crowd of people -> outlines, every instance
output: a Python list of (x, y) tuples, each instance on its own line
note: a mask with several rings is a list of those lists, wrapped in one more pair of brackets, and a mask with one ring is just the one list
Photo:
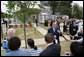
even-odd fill
[[(15, 29), (11, 28), (9, 29), (7, 33), (8, 34), (8, 38), (7, 36), (3, 41), (2, 46), (5, 51), (5, 54), (2, 56), (61, 56), (61, 49), (60, 40), (59, 36), (61, 36), (68, 42), (71, 42), (70, 48), (70, 52), (69, 56), (79, 56), (83, 55), (83, 37), (78, 37), (80, 38), (76, 37), (75, 37), (76, 33), (77, 34), (81, 36), (83, 36), (83, 28), (80, 32), (82, 33), (79, 33), (77, 32), (78, 28), (78, 22), (75, 20), (70, 19), (68, 22), (66, 18), (64, 21), (64, 27), (63, 25), (64, 29), (64, 30), (62, 31), (67, 32), (67, 28), (69, 28), (70, 40), (64, 37), (63, 36), (63, 34), (60, 29), (60, 23), (59, 19), (57, 20), (52, 21), (54, 20), (52, 20), (50, 24), (51, 27), (49, 28), (47, 33), (44, 37), (45, 41), (47, 44), (46, 48), (45, 49), (44, 51), (41, 47), (39, 47), (35, 46), (35, 44), (34, 40), (30, 38), (28, 40), (27, 38), (27, 43), (30, 48), (31, 49), (24, 49), (20, 48), (21, 44), (21, 41), (19, 37), (17, 36), (15, 36)], [(75, 38), (76, 38), (78, 39), (74, 39), (73, 40), (71, 36), (75, 36), (74, 37)], [(46, 26), (48, 26), (47, 24)]]

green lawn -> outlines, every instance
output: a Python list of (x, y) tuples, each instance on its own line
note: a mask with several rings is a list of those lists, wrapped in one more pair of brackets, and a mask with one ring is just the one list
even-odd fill
[[(44, 36), (38, 31), (33, 27), (31, 28), (26, 28), (26, 38), (33, 38), (31, 39), (39, 38), (43, 38)], [(23, 28), (15, 28), (16, 31), (15, 34), (17, 36), (22, 40), (24, 39), (24, 33)], [(2, 39), (1, 37), (1, 43), (3, 39), (4, 38), (8, 35), (4, 34), (3, 37)]]
[[(31, 28), (26, 28), (26, 38), (33, 38), (31, 39), (39, 38), (43, 38), (44, 36), (38, 31), (33, 27)], [(16, 28), (16, 32), (15, 35), (19, 37), (20, 38), (22, 39), (20, 40), (24, 39), (24, 33), (23, 28)]]

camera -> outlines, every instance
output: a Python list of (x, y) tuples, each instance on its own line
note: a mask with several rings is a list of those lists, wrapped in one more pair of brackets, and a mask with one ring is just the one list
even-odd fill
[(70, 52), (66, 52), (65, 55), (66, 56), (70, 56)]

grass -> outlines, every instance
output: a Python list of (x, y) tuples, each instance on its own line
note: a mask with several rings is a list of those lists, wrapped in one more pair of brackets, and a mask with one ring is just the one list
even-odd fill
[(5, 52), (4, 50), (1, 50), (1, 56), (3, 56)]
[[(70, 52), (70, 45), (71, 43), (70, 42), (62, 41), (61, 42), (61, 56), (65, 56), (65, 52)], [(37, 47), (42, 47), (43, 50), (46, 49), (47, 44), (42, 44), (44, 45), (37, 45)], [(4, 53), (4, 49), (2, 52), (1, 50), (1, 55), (5, 54)], [(28, 49), (30, 49), (29, 46)], [(23, 48), (24, 50), (24, 47)]]
[[(43, 38), (44, 36), (38, 31), (33, 27), (31, 28), (26, 28), (26, 38), (33, 38), (31, 39), (35, 38), (33, 39), (38, 38)], [(15, 36), (17, 36), (22, 40), (24, 40), (24, 33), (23, 28), (15, 28), (16, 32), (15, 31)], [(7, 35), (4, 34), (2, 40), (1, 38), (1, 43), (4, 37), (5, 38)]]
[(40, 25), (43, 29), (48, 30), (50, 27), (48, 23), (48, 27), (45, 27), (44, 24), (39, 24), (39, 27)]
[(70, 52), (70, 46), (71, 42), (61, 41), (61, 56), (65, 56), (65, 52)]

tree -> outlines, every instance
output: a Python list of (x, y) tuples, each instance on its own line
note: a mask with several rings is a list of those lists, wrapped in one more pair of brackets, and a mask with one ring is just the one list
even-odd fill
[(62, 14), (68, 15), (70, 18), (72, 15), (72, 4), (71, 6), (72, 2), (73, 1), (60, 1), (58, 8), (59, 12)]
[(71, 16), (72, 8), (70, 7), (72, 7), (71, 3), (73, 2), (71, 1), (45, 1), (47, 2), (41, 1), (41, 5), (40, 3), (39, 7), (43, 8), (43, 6), (49, 6), (51, 8), (52, 12), (52, 14), (58, 13), (67, 15)]
[(79, 19), (83, 18), (83, 7), (81, 7), (76, 3), (74, 3), (73, 8), (73, 18), (78, 18)]
[[(33, 8), (31, 8), (27, 9), (28, 13), (26, 13), (30, 16), (34, 14), (38, 14), (42, 11), (39, 9), (35, 8), (31, 9)], [(16, 14), (22, 11), (20, 10), (13, 13)]]
[(5, 18), (5, 13), (3, 12), (1, 12), (1, 18)]
[[(18, 12), (16, 12), (16, 14), (18, 17), (21, 22), (22, 20), (22, 22), (24, 25), (24, 32), (25, 44), (25, 48), (27, 49), (26, 34), (25, 27), (25, 22), (28, 18), (29, 15), (28, 14), (29, 12), (28, 11), (30, 6), (32, 6), (32, 8), (38, 3), (35, 1), (11, 1), (12, 6), (11, 7), (9, 2), (7, 7), (11, 10), (15, 9), (15, 6), (18, 7), (16, 9), (19, 8), (21, 10)], [(27, 11), (27, 9), (28, 9), (28, 10)], [(13, 12), (14, 14), (14, 11)]]
[(83, 7), (80, 7), (80, 18), (83, 19)]
[(10, 14), (6, 14), (8, 13), (1, 12), (1, 18), (11, 18), (14, 17)]
[(54, 16), (57, 11), (57, 9), (59, 2), (60, 1), (47, 1), (43, 2), (45, 1), (40, 1), (41, 5), (40, 3), (39, 7), (43, 8), (43, 6), (49, 6), (51, 8), (52, 12), (53, 15), (54, 13)]
[(7, 11), (8, 13), (13, 15), (14, 19), (15, 22), (15, 16), (13, 12), (15, 11), (15, 7), (16, 1), (8, 1), (8, 4), (6, 4), (7, 9), (9, 9)]

